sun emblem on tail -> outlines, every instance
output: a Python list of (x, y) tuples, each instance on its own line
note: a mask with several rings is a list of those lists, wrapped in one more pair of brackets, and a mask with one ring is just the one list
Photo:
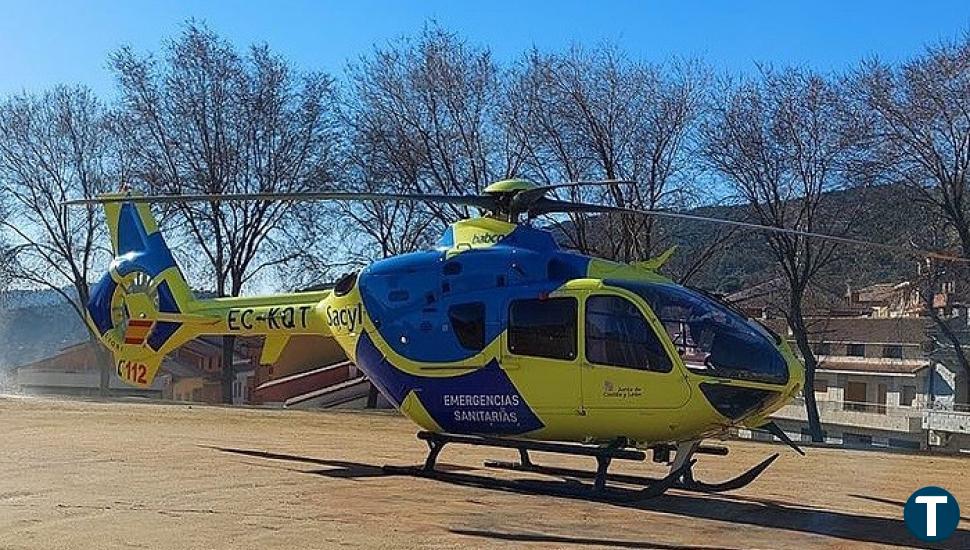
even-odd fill
[(112, 301), (112, 318), (113, 326), (117, 328), (123, 336), (123, 343), (131, 345), (143, 345), (149, 337), (155, 321), (148, 314), (159, 310), (159, 298), (157, 285), (148, 274), (140, 271), (135, 271), (122, 279), (118, 286)]

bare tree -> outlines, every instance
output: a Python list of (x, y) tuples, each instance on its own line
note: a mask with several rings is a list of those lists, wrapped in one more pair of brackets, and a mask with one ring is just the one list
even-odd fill
[[(110, 138), (109, 117), (104, 107), (89, 89), (79, 87), (58, 87), (41, 95), (19, 95), (0, 103), (0, 197), (9, 210), (0, 220), (0, 224), (11, 240), (5, 263), (12, 277), (20, 282), (52, 290), (69, 303), (86, 327), (85, 310), (88, 299), (93, 267), (100, 251), (96, 245), (104, 229), (100, 209), (91, 207), (66, 215), (59, 204), (66, 199), (95, 196), (110, 189), (118, 170), (116, 150)], [(103, 393), (107, 389), (109, 361), (102, 355), (100, 387)], [(96, 342), (96, 336), (92, 332), (91, 341)]]
[[(874, 125), (872, 136), (872, 160), (887, 181), (903, 184), (946, 225), (934, 235), (932, 244), (946, 248), (957, 245), (965, 258), (970, 256), (970, 105), (970, 33), (961, 39), (929, 48), (921, 55), (899, 66), (874, 60), (864, 63), (856, 75), (854, 89), (860, 102), (871, 112)], [(970, 377), (970, 362), (959, 332), (950, 327), (952, 323), (931, 305), (943, 269), (949, 280), (967, 281), (966, 270), (957, 264), (947, 266), (926, 266), (923, 281), (928, 287), (923, 290), (930, 300), (928, 312), (966, 376)]]
[[(348, 151), (349, 171), (358, 189), (369, 191), (476, 193), (495, 180), (515, 174), (521, 152), (511, 147), (498, 121), (503, 90), (499, 72), (488, 50), (475, 47), (434, 25), (430, 25), (414, 40), (405, 39), (376, 50), (349, 67), (349, 89), (343, 116), (351, 145)], [(466, 208), (447, 205), (406, 205), (386, 204), (347, 205), (346, 211), (381, 248), (382, 256), (408, 251), (424, 244), (432, 237), (427, 231), (434, 221), (446, 223), (469, 214)]]
[[(12, 250), (7, 238), (6, 231), (0, 231), (0, 292), (8, 288), (14, 277), (13, 272), (14, 261)], [(8, 219), (9, 216), (8, 209), (5, 204), (0, 203), (0, 219)]]
[[(716, 100), (712, 115), (702, 128), (704, 158), (747, 204), (755, 221), (764, 225), (840, 235), (849, 233), (861, 200), (826, 200), (827, 194), (847, 187), (854, 177), (861, 141), (858, 114), (846, 107), (841, 87), (810, 70), (790, 68), (779, 71), (763, 69), (759, 78), (744, 81), (736, 86), (726, 86), (727, 92)], [(804, 316), (804, 299), (813, 281), (832, 260), (836, 249), (832, 243), (784, 234), (769, 234), (766, 238), (788, 287), (788, 301), (785, 315), (805, 364), (806, 379), (804, 393), (810, 430), (814, 441), (822, 441), (820, 423), (813, 388), (817, 361), (808, 339), (809, 329)]]
[[(163, 60), (138, 56), (129, 48), (123, 48), (111, 57), (121, 89), (126, 139), (137, 179), (154, 192), (177, 193), (295, 192), (320, 189), (332, 182), (337, 150), (335, 103), (331, 78), (320, 73), (299, 73), (264, 45), (253, 46), (244, 54), (203, 26), (189, 21), (180, 37), (166, 44)], [(201, 205), (177, 205), (174, 212), (179, 227), (185, 230), (207, 261), (207, 275), (213, 278), (219, 296), (237, 296), (246, 284), (267, 270), (294, 260), (305, 251), (301, 242), (292, 242), (293, 226), (286, 227), (297, 207), (291, 202), (253, 202), (227, 203), (214, 201)], [(234, 337), (223, 338), (223, 399), (230, 403)]]
[[(434, 25), (428, 25), (416, 39), (405, 39), (376, 50), (348, 68), (349, 85), (342, 118), (348, 135), (347, 168), (353, 189), (370, 192), (422, 192), (460, 194), (481, 192), (490, 182), (515, 173), (516, 152), (509, 150), (497, 122), (501, 84), (498, 71), (488, 50), (477, 48)], [(342, 204), (341, 209), (367, 237), (360, 248), (377, 247), (375, 254), (355, 255), (362, 261), (413, 251), (430, 243), (435, 236), (430, 229), (469, 215), (468, 209), (449, 205), (388, 203)], [(372, 386), (368, 402), (369, 407), (376, 403), (377, 392)]]
[[(576, 47), (563, 54), (542, 54), (534, 50), (524, 58), (511, 86), (505, 122), (513, 139), (528, 153), (523, 169), (543, 181), (590, 179), (630, 179), (637, 183), (598, 188), (572, 188), (570, 199), (604, 200), (618, 206), (649, 209), (686, 204), (693, 190), (691, 154), (696, 123), (703, 112), (708, 70), (700, 64), (689, 60), (655, 65), (632, 61), (612, 46), (587, 51)], [(594, 222), (573, 215), (562, 232), (574, 248), (626, 261), (648, 258), (656, 243), (653, 217), (605, 216)]]

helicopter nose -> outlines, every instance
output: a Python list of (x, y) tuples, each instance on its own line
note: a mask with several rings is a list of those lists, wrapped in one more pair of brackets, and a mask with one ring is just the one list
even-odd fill
[(755, 413), (759, 413), (770, 403), (780, 397), (783, 392), (732, 384), (702, 382), (699, 386), (703, 395), (718, 413), (733, 421), (738, 421)]
[(780, 362), (779, 367), (788, 370), (784, 382), (780, 380), (773, 385), (777, 388), (765, 389), (764, 384), (754, 387), (746, 380), (734, 380), (730, 383), (716, 382), (702, 382), (699, 386), (702, 394), (717, 412), (734, 422), (746, 421), (752, 418), (763, 419), (782, 406), (788, 398), (793, 397), (800, 391), (804, 383), (804, 365), (792, 351), (784, 341), (778, 341), (776, 351)]

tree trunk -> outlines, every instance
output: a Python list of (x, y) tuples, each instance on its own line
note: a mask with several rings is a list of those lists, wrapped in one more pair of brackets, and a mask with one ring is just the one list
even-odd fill
[(805, 385), (803, 389), (803, 393), (808, 421), (810, 434), (813, 442), (820, 443), (824, 442), (818, 408), (814, 393), (814, 388), (816, 361), (810, 351), (805, 361)]
[(109, 386), (111, 371), (114, 367), (113, 362), (113, 357), (110, 353), (93, 333), (89, 333), (89, 342), (93, 347), (96, 363), (99, 373), (99, 396), (104, 397), (109, 396), (110, 392)]
[[(951, 319), (944, 318), (934, 306), (934, 298), (940, 283), (939, 276), (930, 271), (927, 280), (923, 281), (920, 291), (924, 306), (936, 329), (937, 334), (942, 336), (950, 347), (945, 354), (952, 357), (958, 365), (970, 382), (970, 361), (964, 348), (965, 343), (958, 332), (954, 328), (951, 323)], [(970, 392), (963, 391), (956, 394), (954, 400), (955, 404), (967, 404), (960, 401), (970, 401)], [(965, 325), (968, 321), (960, 317), (958, 322)], [(960, 332), (965, 334), (965, 330), (960, 330)], [(963, 270), (956, 272), (962, 274)], [(962, 286), (964, 281), (960, 281)]]
[(789, 321), (797, 346), (802, 356), (805, 370), (805, 382), (803, 393), (810, 434), (813, 442), (820, 443), (824, 442), (816, 399), (814, 393), (815, 373), (817, 362), (810, 344), (803, 317), (800, 298), (794, 296), (794, 290), (790, 306)]
[(233, 404), (233, 384), (235, 380), (235, 376), (233, 364), (236, 336), (226, 335), (222, 339), (222, 367), (221, 371), (222, 399), (223, 403), (228, 404)]
[[(944, 337), (952, 350), (948, 350), (948, 355), (952, 355), (967, 379), (968, 384), (970, 384), (970, 362), (968, 359), (960, 337), (947, 320), (942, 317), (932, 308), (932, 303), (929, 310), (931, 318), (937, 329)], [(964, 405), (970, 402), (970, 391), (958, 391), (955, 396), (954, 403)]]
[(369, 389), (366, 408), (373, 409), (377, 407), (379, 393), (375, 385), (371, 381)]

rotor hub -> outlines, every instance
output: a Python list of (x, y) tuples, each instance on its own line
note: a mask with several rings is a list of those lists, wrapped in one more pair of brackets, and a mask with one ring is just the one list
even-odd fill
[(494, 182), (485, 188), (484, 192), (488, 194), (513, 194), (517, 192), (538, 188), (534, 183), (528, 180), (517, 178), (511, 178)]
[(491, 216), (512, 223), (518, 223), (519, 215), (527, 211), (533, 202), (545, 194), (545, 190), (528, 180), (519, 178), (512, 178), (494, 182), (484, 189), (484, 195), (494, 197), (495, 203), (489, 214)]

